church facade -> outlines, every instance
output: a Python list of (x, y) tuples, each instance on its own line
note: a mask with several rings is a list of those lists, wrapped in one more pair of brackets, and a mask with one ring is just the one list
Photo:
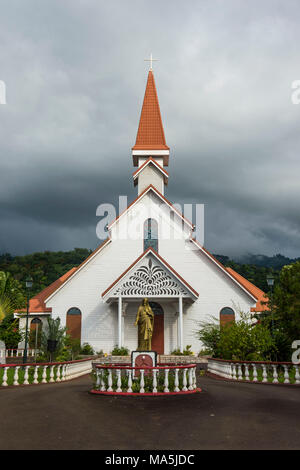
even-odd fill
[[(169, 164), (170, 150), (166, 143), (153, 73), (150, 68), (135, 145), (132, 149), (133, 167), (133, 183), (137, 188), (137, 198), (107, 227), (108, 238), (79, 266), (74, 268), (30, 300), (29, 312), (31, 328), (38, 323), (44, 325), (48, 316), (59, 317), (72, 336), (92, 345), (95, 350), (109, 353), (117, 344), (136, 351), (138, 331), (134, 325), (138, 308), (144, 298), (148, 298), (154, 314), (154, 330), (151, 348), (161, 354), (169, 354), (175, 349), (183, 350), (188, 344), (196, 354), (202, 347), (195, 334), (198, 322), (207, 320), (212, 316), (217, 317), (222, 324), (239, 318), (239, 311), (261, 312), (265, 307), (261, 302), (265, 300), (263, 292), (233, 270), (225, 267), (194, 238), (194, 225), (164, 196), (169, 176), (167, 169)], [(26, 319), (20, 314), (20, 328), (24, 327)]]

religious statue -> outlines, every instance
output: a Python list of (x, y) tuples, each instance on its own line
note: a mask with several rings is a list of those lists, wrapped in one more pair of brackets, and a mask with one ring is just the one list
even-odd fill
[(151, 351), (151, 342), (153, 333), (154, 319), (154, 314), (150, 306), (147, 298), (144, 298), (138, 310), (136, 319), (135, 326), (138, 326), (138, 351)]

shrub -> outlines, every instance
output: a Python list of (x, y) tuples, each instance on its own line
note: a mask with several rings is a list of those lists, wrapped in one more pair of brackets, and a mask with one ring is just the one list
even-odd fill
[(252, 324), (250, 315), (240, 312), (240, 320), (233, 323), (228, 324), (221, 327), (218, 323), (206, 322), (200, 322), (200, 328), (197, 333), (198, 338), (211, 353), (213, 357), (217, 357), (230, 360), (269, 360), (271, 356), (271, 352), (275, 346), (269, 329), (260, 323)]
[(120, 347), (116, 346), (115, 346), (111, 353), (114, 356), (128, 356), (129, 354), (129, 349), (125, 347), (118, 348)]
[(191, 345), (187, 345), (183, 351), (182, 353), (179, 348), (176, 349), (171, 352), (171, 355), (181, 356), (184, 355), (194, 355), (194, 354), (191, 350)]
[(81, 348), (80, 350), (80, 354), (85, 355), (94, 355), (94, 350), (90, 344), (88, 343), (84, 343)]

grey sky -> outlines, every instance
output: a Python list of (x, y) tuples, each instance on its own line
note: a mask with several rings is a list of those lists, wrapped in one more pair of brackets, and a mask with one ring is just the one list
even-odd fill
[(171, 201), (205, 203), (205, 246), (214, 252), (231, 255), (247, 253), (282, 254), (293, 257), (300, 256), (299, 174), (300, 122), (300, 106), (291, 103), (291, 83), (300, 78), (300, 1), (278, 1), (152, 0), (52, 0), (0, 1), (1, 24), (0, 35), (0, 80), (6, 81), (7, 104), (0, 107), (0, 250), (19, 254), (42, 250), (71, 249), (76, 246), (93, 248), (100, 242), (96, 237), (96, 207), (103, 202), (115, 202), (119, 194), (127, 194), (130, 201), (137, 195), (131, 177), (133, 169), (130, 149), (134, 143), (149, 65), (143, 59), (151, 53), (160, 60), (153, 65), (167, 142), (171, 149), (169, 172), (170, 180), (166, 195)]

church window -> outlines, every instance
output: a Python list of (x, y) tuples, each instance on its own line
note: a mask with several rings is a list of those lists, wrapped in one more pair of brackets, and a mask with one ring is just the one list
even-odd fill
[(69, 315), (81, 315), (81, 311), (78, 308), (74, 307), (72, 308), (70, 308), (67, 313)]
[(67, 333), (74, 339), (78, 339), (81, 340), (81, 312), (79, 308), (73, 307), (67, 311), (66, 320)]
[(221, 309), (220, 314), (220, 325), (223, 326), (229, 323), (231, 323), (235, 321), (235, 314), (233, 309), (229, 307), (225, 307)]
[(155, 219), (150, 218), (145, 221), (144, 226), (144, 251), (150, 247), (152, 247), (157, 253), (158, 251), (158, 225)]

